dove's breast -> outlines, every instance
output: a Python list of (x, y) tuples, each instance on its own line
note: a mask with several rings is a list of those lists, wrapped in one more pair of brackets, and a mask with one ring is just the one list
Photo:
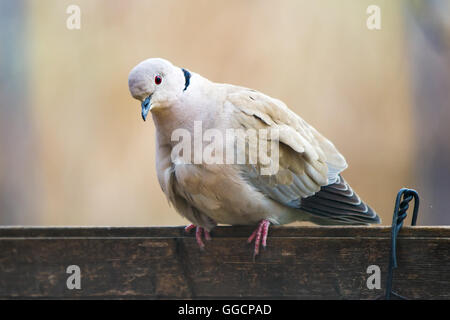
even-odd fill
[(263, 219), (267, 219), (275, 224), (284, 224), (295, 220), (299, 220), (299, 212), (281, 205), (268, 198), (248, 184), (240, 175), (238, 166), (226, 165), (210, 165), (180, 164), (174, 166), (175, 182), (175, 188), (179, 194), (185, 198), (192, 206), (218, 223), (223, 224), (241, 225), (254, 224)]

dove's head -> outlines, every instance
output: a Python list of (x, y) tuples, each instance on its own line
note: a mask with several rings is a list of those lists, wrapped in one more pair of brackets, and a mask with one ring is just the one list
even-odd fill
[(169, 61), (159, 58), (151, 58), (140, 63), (131, 70), (128, 82), (131, 95), (136, 99), (141, 101), (142, 115), (144, 122), (149, 111), (155, 111), (170, 107), (178, 98), (185, 88), (186, 76), (186, 70), (173, 66)]

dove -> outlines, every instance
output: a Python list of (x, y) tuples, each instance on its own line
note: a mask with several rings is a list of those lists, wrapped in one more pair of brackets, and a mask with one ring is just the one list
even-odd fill
[[(150, 113), (156, 129), (156, 163), (157, 177), (163, 192), (179, 214), (191, 222), (185, 231), (195, 230), (196, 240), (201, 249), (205, 246), (204, 240), (211, 240), (210, 231), (219, 224), (234, 225), (255, 225), (256, 229), (247, 240), (254, 243), (253, 256), (259, 255), (261, 245), (265, 249), (270, 225), (282, 225), (297, 221), (305, 221), (320, 225), (367, 225), (381, 222), (379, 216), (353, 190), (341, 174), (348, 166), (344, 157), (331, 142), (279, 100), (268, 96), (258, 91), (235, 85), (216, 83), (194, 72), (176, 66), (163, 58), (150, 58), (136, 65), (129, 74), (128, 84), (131, 96), (141, 102), (141, 115), (144, 122)], [(197, 156), (187, 149), (176, 153), (181, 139), (174, 139), (174, 133), (180, 130), (188, 134), (186, 144), (190, 146), (195, 145), (189, 137), (194, 135), (199, 123), (203, 130), (211, 130), (225, 137), (229, 129), (240, 132), (224, 142), (225, 154), (231, 149), (238, 156), (244, 156), (245, 162), (192, 161)], [(265, 144), (277, 144), (272, 162), (250, 161), (250, 153)], [(241, 133), (245, 130), (265, 131), (267, 135), (257, 135), (255, 139), (250, 139)], [(273, 170), (263, 173), (263, 167), (276, 162)], [(201, 138), (200, 151), (209, 142)], [(237, 148), (243, 141), (246, 148)], [(194, 153), (200, 148), (194, 146)]]

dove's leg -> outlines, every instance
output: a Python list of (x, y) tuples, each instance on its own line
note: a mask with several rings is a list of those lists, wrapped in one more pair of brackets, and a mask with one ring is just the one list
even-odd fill
[(251, 243), (255, 239), (254, 256), (255, 256), (259, 254), (259, 249), (261, 244), (261, 242), (264, 249), (266, 246), (267, 241), (268, 231), (270, 224), (271, 223), (267, 220), (263, 220), (259, 223), (258, 227), (251, 235), (248, 239), (248, 243)]
[(211, 240), (211, 237), (209, 232), (205, 229), (201, 227), (196, 226), (193, 224), (191, 224), (185, 227), (185, 231), (188, 232), (195, 228), (196, 228), (196, 240), (200, 248), (202, 249), (206, 246), (205, 245), (203, 241), (202, 236), (204, 233), (204, 237), (207, 241)]
[(185, 228), (185, 232), (189, 232), (196, 227), (194, 224), (189, 224), (191, 225), (187, 225)]

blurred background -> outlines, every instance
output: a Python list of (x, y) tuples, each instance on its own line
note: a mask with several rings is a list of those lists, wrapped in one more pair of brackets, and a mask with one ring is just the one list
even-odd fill
[[(387, 1), (342, 0), (301, 1), (237, 0), (219, 1), (199, 0), (131, 1), (111, 0), (0, 0), (0, 225), (177, 225), (189, 223), (171, 209), (157, 182), (154, 155), (154, 127), (151, 121), (143, 122), (140, 115), (140, 103), (130, 97), (127, 84), (128, 72), (139, 62), (150, 57), (162, 57), (217, 82), (224, 82), (254, 88), (283, 101), (333, 142), (347, 159), (349, 166), (344, 175), (361, 197), (376, 209), (385, 224), (390, 224), (396, 192), (402, 187), (416, 188), (421, 196), (420, 225), (450, 225), (450, 12), (449, 1)], [(381, 30), (369, 30), (366, 25), (369, 4), (381, 8)], [(81, 29), (67, 29), (67, 7), (74, 4), (81, 9)]]

